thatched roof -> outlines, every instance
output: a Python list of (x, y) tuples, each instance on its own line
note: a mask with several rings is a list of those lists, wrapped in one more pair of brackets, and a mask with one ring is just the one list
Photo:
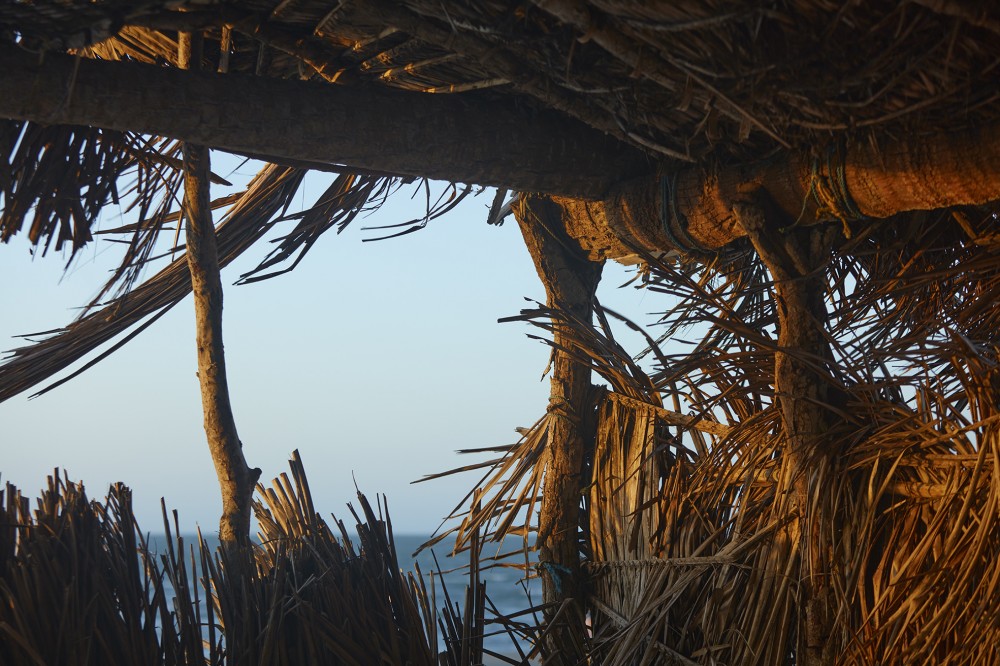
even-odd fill
[[(643, 171), (740, 167), (802, 154), (867, 147), (880, 156), (880, 147), (922, 143), (943, 133), (981, 133), (1000, 124), (996, 67), (1000, 62), (1000, 17), (987, 6), (955, 0), (845, 4), (821, 1), (648, 3), (557, 0), (464, 3), (302, 0), (101, 1), (97, 2), (15, 3), (0, 11), (0, 31), (11, 76), (31, 66), (30, 52), (40, 64), (29, 87), (32, 92), (6, 104), (0, 115), (38, 121), (68, 119), (122, 131), (160, 128), (153, 105), (186, 89), (177, 103), (203, 117), (201, 139), (301, 166), (335, 164), (399, 173), (592, 197)], [(178, 29), (204, 30), (208, 38), (204, 68), (255, 78), (229, 78), (247, 86), (225, 91), (249, 116), (224, 123), (199, 106), (226, 102), (207, 98), (222, 79), (212, 79), (199, 88), (192, 72), (167, 81), (158, 75), (176, 67)], [(115, 173), (100, 170), (137, 148), (110, 148), (107, 135), (97, 144), (78, 136), (64, 147), (82, 158), (77, 180), (95, 180), (72, 236), (75, 247), (86, 241), (86, 222), (108, 193), (100, 190)], [(158, 64), (157, 71), (95, 68), (94, 76), (128, 84), (101, 97), (87, 86), (88, 65), (74, 62), (64, 84), (45, 89), (45, 55), (67, 51), (89, 58)], [(320, 112), (366, 142), (361, 150), (326, 142), (311, 115)], [(18, 173), (4, 188), (6, 206), (37, 196)], [(54, 143), (48, 138), (15, 152), (22, 168)], [(5, 213), (4, 240), (20, 227), (17, 213)], [(166, 123), (164, 134), (186, 139), (192, 130)], [(304, 80), (321, 83), (344, 94), (327, 98)], [(402, 92), (440, 93), (440, 103)], [(269, 87), (276, 79), (297, 82), (295, 86)], [(344, 107), (354, 107), (357, 115), (343, 119)], [(411, 156), (400, 161), (388, 153), (401, 151)], [(493, 160), (498, 167), (482, 169), (478, 163)], [(562, 173), (562, 178), (545, 179), (545, 171)], [(572, 144), (600, 143), (588, 151)], [(278, 142), (265, 137), (283, 129)], [(8, 146), (17, 140), (8, 127)], [(39, 161), (42, 172), (56, 168)], [(23, 53), (15, 59), (10, 44)]]
[(155, 62), (169, 67), (176, 62), (175, 29), (207, 28), (212, 44), (205, 59), (231, 72), (271, 78), (323, 81), (358, 90), (374, 85), (419, 92), (456, 93), (506, 109), (510, 103), (535, 112), (551, 108), (659, 159), (704, 163), (711, 159), (732, 163), (761, 160), (779, 151), (823, 145), (834, 139), (866, 141), (983, 127), (998, 120), (996, 76), (1000, 16), (981, 3), (946, 0), (849, 4), (810, 0), (748, 3), (723, 1), (659, 3), (553, 0), (465, 3), (303, 0), (129, 1), (105, 0), (93, 3), (19, 3), (4, 9), (0, 24), (5, 33), (17, 32), (24, 48), (58, 51), (91, 45), (88, 56)]
[[(0, 12), (0, 66), (15, 94), (0, 96), (2, 170), (0, 241), (26, 231), (33, 244), (78, 249), (92, 239), (92, 226), (102, 205), (119, 198), (136, 202), (143, 223), (123, 229), (131, 249), (102, 298), (131, 289), (161, 227), (178, 213), (170, 195), (180, 183), (178, 144), (149, 135), (194, 141), (276, 163), (248, 196), (216, 202), (233, 208), (227, 219), (255, 218), (219, 231), (236, 255), (262, 235), (293, 194), (304, 168), (345, 172), (321, 206), (307, 215), (266, 265), (300, 257), (326, 229), (339, 228), (401, 178), (432, 177), (556, 195), (594, 256), (619, 257), (635, 250), (718, 249), (743, 233), (731, 213), (733, 198), (763, 188), (792, 219), (865, 219), (954, 206), (987, 204), (1000, 199), (999, 12), (985, 4), (961, 0), (878, 1), (857, 4), (810, 0), (747, 3), (731, 1), (659, 3), (557, 0), (452, 3), (373, 0), (102, 0), (7, 3)], [(74, 359), (187, 293), (180, 268), (169, 288), (152, 283), (158, 299), (117, 305), (127, 321), (109, 326), (106, 314), (71, 346)], [(0, 390), (0, 400), (28, 387), (72, 361), (30, 360), (23, 353), (4, 370), (11, 385)], [(178, 30), (205, 32), (206, 41), (201, 73), (177, 69)]]

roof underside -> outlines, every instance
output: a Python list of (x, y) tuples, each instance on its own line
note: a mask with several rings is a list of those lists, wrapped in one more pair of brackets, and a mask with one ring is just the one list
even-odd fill
[(808, 147), (840, 139), (847, 143), (964, 129), (994, 123), (1000, 115), (997, 90), (1000, 20), (983, 4), (950, 0), (882, 1), (855, 3), (808, 0), (746, 3), (730, 1), (662, 3), (558, 0), (446, 3), (425, 1), (239, 0), (204, 2), (100, 0), (96, 2), (19, 3), (3, 8), (0, 30), (32, 49), (64, 50), (92, 44), (86, 55), (104, 58), (130, 58), (172, 66), (176, 60), (176, 28), (207, 28), (206, 67), (279, 78), (324, 80), (343, 86), (379, 85), (492, 99), (514, 97), (523, 107), (556, 109), (665, 161), (737, 163), (762, 159), (782, 149)]
[[(502, 157), (521, 118), (547, 118), (534, 128), (540, 153), (581, 136), (598, 137), (614, 150), (592, 150), (599, 171), (613, 181), (634, 176), (603, 157), (618, 151), (637, 156), (641, 169), (685, 173), (693, 183), (726, 171), (786, 165), (792, 153), (802, 165), (860, 148), (875, 161), (912, 141), (917, 147), (904, 163), (935, 161), (939, 155), (918, 148), (945, 133), (997, 137), (1000, 124), (1000, 9), (974, 0), (872, 0), (864, 3), (829, 0), (677, 0), (673, 2), (534, 0), (529, 2), (388, 0), (14, 0), (0, 8), (0, 53), (67, 53), (103, 60), (134, 60), (190, 81), (193, 74), (176, 71), (179, 31), (205, 34), (203, 70), (283, 80), (277, 88), (304, 80), (349, 93), (348, 100), (381, 98), (390, 88), (440, 95), (408, 98), (456, 100), (450, 109), (476, 108), (475, 118), (458, 130), (444, 122), (419, 132), (421, 143), (409, 140), (417, 114), (407, 105), (384, 130), (402, 134), (400, 145), (421, 155), (428, 142), (448, 141), (437, 159), (450, 160), (455, 142), (476, 145), (478, 128), (497, 128), (493, 146), (478, 152), (479, 161)], [(0, 401), (36, 385), (143, 320), (150, 322), (181, 300), (190, 288), (185, 265), (175, 262), (138, 287), (139, 268), (155, 254), (157, 234), (180, 217), (173, 194), (182, 186), (178, 142), (142, 135), (132, 127), (49, 126), (27, 120), (0, 120), (0, 241), (6, 242), (27, 224), (29, 241), (43, 248), (70, 243), (74, 252), (89, 241), (97, 214), (108, 201), (128, 198), (140, 221), (120, 229), (129, 247), (119, 268), (95, 301), (132, 292), (99, 311), (89, 311), (60, 334), (20, 351), (3, 366)], [(302, 162), (263, 152), (271, 162), (245, 192), (215, 203), (230, 208), (217, 228), (223, 265), (260, 240), (290, 205), (307, 167), (344, 171), (258, 269), (274, 272), (283, 261), (294, 266), (323, 232), (346, 226), (363, 207), (382, 200), (399, 180), (384, 172), (423, 176), (433, 174), (368, 165), (363, 173), (337, 153), (320, 162)], [(987, 206), (970, 210), (895, 208), (897, 222), (860, 235), (875, 250), (901, 243), (959, 249), (959, 240), (994, 238), (997, 171), (989, 150), (991, 183), (987, 195), (963, 202)], [(995, 335), (993, 309), (966, 333), (972, 338)], [(953, 215), (960, 225), (949, 223), (943, 239), (932, 222)], [(549, 135), (538, 127), (562, 129), (563, 122), (585, 131)], [(987, 247), (976, 249), (993, 272), (996, 260)], [(946, 161), (969, 162), (968, 152), (952, 151)], [(526, 170), (517, 154), (503, 168)], [(794, 220), (802, 189), (792, 188)], [(455, 172), (454, 181), (489, 182)], [(271, 103), (265, 95), (250, 106), (263, 109)]]

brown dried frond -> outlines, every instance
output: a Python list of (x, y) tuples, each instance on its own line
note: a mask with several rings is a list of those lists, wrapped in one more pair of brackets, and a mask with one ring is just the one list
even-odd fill
[[(169, 180), (174, 170), (169, 164), (170, 158), (161, 154), (162, 146), (133, 133), (63, 125), (47, 125), (9, 120), (0, 122), (0, 157), (4, 162), (0, 168), (0, 242), (9, 242), (29, 220), (28, 239), (32, 245), (40, 247), (43, 257), (51, 247), (58, 251), (69, 243), (69, 260), (92, 239), (95, 224), (104, 207), (110, 204), (130, 204), (146, 211)], [(135, 181), (121, 193), (119, 181), (130, 174), (135, 174)]]
[[(127, 331), (131, 332), (67, 377), (43, 389), (43, 393), (79, 374), (113, 352), (151, 324), (187, 295), (190, 289), (190, 278), (183, 254), (139, 286), (32, 345), (15, 349), (3, 365), (0, 377), (0, 400), (6, 399), (43, 382)], [(278, 217), (291, 205), (304, 175), (303, 170), (267, 165), (255, 178), (237, 200), (230, 205), (217, 229), (220, 265), (225, 266), (255, 244), (272, 229)], [(318, 213), (306, 212), (307, 219), (350, 219), (355, 206), (363, 206), (367, 201), (366, 196), (383, 188), (383, 178), (366, 176), (342, 175), (334, 186), (343, 188), (345, 195), (332, 201), (320, 201), (315, 208)]]
[[(131, 665), (138, 664), (291, 665), (301, 663), (431, 665), (471, 666), (483, 662), (488, 597), (481, 581), (463, 604), (453, 603), (446, 587), (438, 590), (448, 606), (440, 612), (422, 576), (400, 570), (386, 502), (375, 507), (359, 492), (354, 542), (341, 520), (330, 526), (317, 514), (298, 452), (290, 460), (291, 478), (283, 474), (269, 490), (260, 485), (255, 508), (260, 522), (262, 545), (213, 547), (200, 536), (194, 545), (179, 534), (176, 511), (172, 521), (164, 508), (165, 543), (148, 545), (132, 514), (131, 491), (117, 483), (102, 503), (89, 500), (81, 484), (71, 483), (56, 470), (33, 510), (30, 500), (9, 484), (0, 497), (0, 659), (3, 664), (39, 663)], [(489, 621), (512, 627), (518, 623), (502, 616)], [(439, 626), (445, 649), (439, 656)]]

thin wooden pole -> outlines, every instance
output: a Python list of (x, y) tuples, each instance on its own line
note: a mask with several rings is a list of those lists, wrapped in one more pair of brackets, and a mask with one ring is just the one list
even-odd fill
[(788, 506), (797, 518), (790, 526), (798, 540), (800, 557), (797, 601), (799, 610), (797, 662), (805, 666), (831, 666), (844, 646), (844, 636), (837, 636), (837, 627), (849, 624), (850, 617), (838, 617), (835, 578), (842, 568), (837, 566), (845, 526), (843, 512), (848, 502), (841, 502), (839, 494), (849, 487), (847, 471), (840, 468), (844, 445), (837, 437), (836, 414), (843, 413), (844, 395), (832, 372), (834, 357), (826, 333), (826, 265), (832, 255), (832, 242), (841, 229), (835, 226), (790, 229), (784, 216), (769, 224), (761, 206), (742, 204), (733, 209), (773, 278), (779, 329), (774, 366), (775, 393), (782, 422), (784, 441), (783, 456), (787, 473), (783, 474), (791, 494)]
[[(545, 477), (539, 516), (538, 551), (544, 601), (552, 606), (546, 612), (548, 633), (546, 664), (577, 664), (584, 658), (586, 644), (580, 552), (580, 534), (585, 442), (593, 437), (593, 414), (587, 413), (591, 391), (591, 372), (589, 367), (579, 364), (563, 351), (567, 342), (557, 326), (554, 335), (555, 350), (553, 354), (549, 411), (551, 415), (545, 461)], [(548, 304), (583, 320), (590, 320), (603, 263), (591, 262), (578, 243), (567, 235), (558, 208), (547, 198), (525, 197), (515, 211), (524, 239), (546, 291)]]
[[(244, 457), (229, 398), (222, 333), (223, 295), (213, 219), (210, 204), (210, 165), (209, 148), (185, 142), (183, 150), (184, 184), (184, 209), (187, 255), (195, 307), (198, 374), (201, 389), (205, 432), (221, 489), (223, 508), (219, 531), (220, 540), (224, 542), (248, 542), (252, 493), (260, 473), (259, 469), (250, 469)], [(181, 32), (179, 43), (180, 64), (183, 68), (197, 69), (201, 59), (201, 36)]]

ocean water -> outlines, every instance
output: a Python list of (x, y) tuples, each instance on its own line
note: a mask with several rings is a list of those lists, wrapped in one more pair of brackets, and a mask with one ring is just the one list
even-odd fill
[[(399, 566), (405, 572), (415, 572), (415, 564), (419, 564), (429, 594), (433, 583), (438, 610), (446, 604), (444, 586), (454, 607), (456, 602), (461, 608), (464, 604), (466, 587), (469, 583), (468, 554), (448, 557), (453, 542), (447, 539), (434, 547), (415, 554), (417, 549), (428, 539), (425, 535), (397, 534), (394, 538)], [(479, 579), (486, 583), (487, 605), (487, 620), (494, 614), (511, 615), (541, 604), (542, 595), (540, 580), (534, 577), (526, 579), (523, 569), (510, 566), (492, 566), (485, 561)], [(483, 548), (484, 558), (503, 553), (517, 553), (512, 557), (503, 558), (509, 564), (524, 564), (521, 539), (510, 538), (503, 544), (485, 544)], [(483, 646), (495, 652), (511, 656), (517, 655), (517, 650), (508, 634), (498, 627), (492, 632), (488, 627)], [(149, 536), (149, 545), (152, 551), (160, 551), (167, 542), (162, 534)], [(184, 550), (190, 552), (191, 545), (199, 542), (196, 534), (184, 534)], [(528, 614), (516, 618), (522, 622), (533, 623), (532, 615)], [(206, 537), (206, 542), (214, 549), (219, 541), (213, 537)], [(168, 581), (166, 581), (168, 598), (174, 597)], [(520, 643), (523, 650), (528, 651), (528, 645)]]
[[(402, 569), (412, 571), (414, 562), (418, 563), (422, 574), (427, 578), (431, 571), (437, 571), (434, 558), (437, 554), (437, 564), (443, 574), (443, 581), (453, 603), (464, 603), (465, 588), (469, 583), (467, 554), (447, 558), (453, 542), (447, 539), (431, 549), (420, 553), (413, 557), (413, 553), (428, 538), (421, 535), (394, 535), (399, 564)], [(480, 580), (486, 583), (487, 605), (487, 620), (491, 614), (491, 602), (499, 615), (511, 615), (542, 604), (541, 581), (536, 577), (525, 579), (524, 569), (511, 566), (490, 566), (490, 562), (484, 562), (480, 574)], [(523, 545), (520, 538), (509, 538), (502, 544), (488, 543), (483, 546), (483, 558), (509, 553), (515, 554), (502, 560), (509, 565), (524, 564)], [(484, 643), (485, 648), (504, 654), (515, 654), (516, 650), (511, 643), (511, 638), (498, 627), (496, 635), (491, 635), (488, 628)], [(439, 585), (437, 591), (437, 606), (443, 606), (443, 595)], [(532, 622), (531, 615), (522, 615), (516, 619), (523, 622)], [(530, 553), (529, 568), (533, 563), (534, 553)]]

